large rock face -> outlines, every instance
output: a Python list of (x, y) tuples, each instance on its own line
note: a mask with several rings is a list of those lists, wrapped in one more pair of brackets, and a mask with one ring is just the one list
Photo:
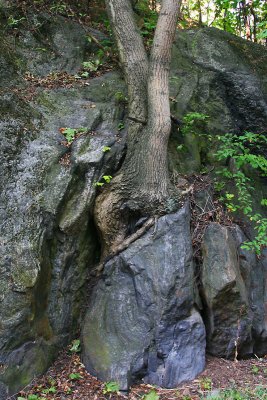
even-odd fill
[[(255, 44), (214, 28), (204, 28), (199, 30), (179, 31), (173, 49), (173, 54), (170, 77), (171, 112), (179, 118), (189, 111), (202, 113), (209, 116), (206, 125), (201, 127), (199, 133), (214, 135), (228, 132), (241, 133), (245, 130), (257, 133), (267, 131), (267, 52), (265, 47)], [(190, 135), (183, 138), (175, 128), (170, 143), (170, 152), (171, 156), (170, 167), (185, 173), (200, 171), (202, 163), (214, 163), (213, 149), (207, 147), (207, 136), (202, 140), (199, 136)], [(179, 153), (176, 149), (177, 144), (184, 143), (184, 151)]]
[[(24, 34), (31, 43), (30, 32), (25, 32), (20, 38), (22, 42), (15, 52), (1, 44), (0, 65), (1, 145), (0, 160), (1, 164), (0, 181), (1, 185), (0, 230), (0, 276), (0, 396), (1, 400), (25, 385), (35, 376), (41, 374), (51, 363), (60, 348), (68, 343), (77, 333), (86, 296), (85, 286), (90, 268), (95, 262), (99, 249), (99, 245), (91, 214), (96, 190), (95, 184), (105, 173), (112, 174), (117, 168), (123, 153), (124, 141), (119, 142), (117, 127), (120, 111), (112, 96), (119, 90), (123, 90), (122, 81), (115, 72), (90, 81), (90, 85), (73, 85), (69, 88), (55, 84), (50, 87), (37, 88), (31, 101), (27, 100), (28, 84), (19, 76), (24, 71), (17, 68), (16, 58), (36, 75), (52, 71), (61, 65), (71, 70), (78, 69), (80, 61), (74, 57), (76, 64), (67, 65), (69, 54), (76, 49), (76, 37), (81, 34), (80, 27), (76, 23), (76, 36), (68, 35), (68, 52), (45, 64), (31, 53), (39, 51), (34, 47), (25, 45)], [(87, 129), (86, 133), (75, 139), (72, 145), (68, 145), (64, 137), (58, 130), (63, 127), (76, 128), (83, 127)], [(64, 37), (67, 27), (64, 19), (54, 20), (54, 28), (57, 32), (57, 39)], [(108, 153), (103, 152), (104, 146), (113, 147)]]
[(183, 381), (192, 379), (203, 370), (205, 363), (205, 329), (201, 317), (194, 307), (194, 274), (190, 230), (190, 215), (188, 204), (177, 213), (160, 218), (157, 224), (127, 249), (106, 264), (102, 277), (94, 289), (85, 319), (82, 337), (84, 350), (83, 361), (88, 370), (105, 380), (114, 380), (119, 382), (121, 390), (126, 390), (135, 379), (143, 377), (146, 382), (170, 388)]
[[(125, 138), (117, 129), (119, 121), (125, 118), (124, 106), (114, 99), (116, 93), (126, 91), (119, 73), (110, 72), (87, 82), (76, 82), (73, 76), (96, 48), (86, 40), (84, 31), (80, 25), (63, 17), (52, 17), (46, 14), (29, 15), (30, 29), (18, 27), (16, 36), (6, 24), (9, 11), (3, 12), (3, 7), (9, 2), (1, 1), (0, 6), (0, 129), (1, 135), (0, 208), (0, 400), (26, 385), (35, 375), (40, 374), (48, 367), (60, 348), (76, 335), (80, 327), (87, 294), (86, 278), (91, 267), (98, 261), (100, 244), (92, 218), (92, 209), (97, 189), (95, 185), (105, 173), (113, 175), (119, 167), (124, 153)], [(161, 218), (153, 236), (152, 230), (105, 266), (104, 274), (91, 297), (92, 311), (88, 311), (83, 332), (87, 367), (105, 379), (116, 375), (124, 388), (136, 378), (144, 377), (146, 381), (170, 387), (185, 379), (190, 379), (203, 368), (205, 343), (203, 323), (194, 303), (193, 284), (194, 273), (188, 225), (188, 210), (183, 209), (176, 214)], [(264, 129), (266, 118), (266, 53), (263, 48), (216, 30), (202, 29), (179, 33), (173, 52), (171, 79), (172, 113), (179, 118), (188, 111), (201, 111), (210, 116), (207, 128), (209, 133), (249, 130), (260, 131)], [(236, 290), (236, 302), (247, 306), (245, 319), (251, 321), (253, 350), (262, 354), (266, 351), (267, 328), (265, 315), (267, 294), (266, 287), (267, 265), (265, 261), (259, 262), (248, 254), (241, 253), (240, 273), (236, 273), (236, 259), (233, 268), (236, 278), (231, 281)], [(191, 171), (199, 168), (204, 153), (207, 160), (213, 160), (203, 143), (194, 137), (188, 144), (188, 151), (181, 159), (175, 148), (181, 139), (174, 128), (170, 149), (170, 165), (172, 169)], [(69, 146), (59, 130), (63, 127), (88, 129), (86, 133), (78, 137)], [(213, 297), (207, 312), (217, 313)], [(250, 349), (248, 327), (245, 323), (246, 347)], [(57, 73), (65, 70), (68, 74), (58, 82)], [(234, 238), (239, 245), (243, 233), (238, 232)], [(105, 344), (105, 339), (115, 351), (111, 355)], [(212, 333), (207, 323), (208, 338), (213, 338)], [(104, 146), (112, 147), (109, 152), (102, 152)], [(102, 319), (95, 317), (96, 309), (102, 315)], [(214, 354), (224, 354), (219, 350), (213, 347)], [(124, 303), (116, 295), (116, 291), (122, 295)], [(94, 32), (98, 39), (102, 37), (100, 33)], [(128, 334), (123, 327), (124, 323), (128, 328)], [(114, 329), (121, 333), (114, 336)], [(225, 246), (233, 246), (226, 241)]]
[(216, 223), (212, 223), (207, 227), (203, 241), (203, 255), (202, 278), (203, 292), (206, 303), (207, 328), (208, 334), (207, 340), (208, 346), (208, 351), (216, 355), (228, 357), (234, 356), (236, 351), (240, 354), (240, 350), (244, 354), (252, 354), (253, 350), (251, 334), (252, 314), (250, 315), (248, 294), (240, 270), (236, 243), (229, 229)]
[(247, 356), (254, 354), (263, 355), (267, 353), (266, 328), (266, 274), (264, 266), (266, 258), (259, 259), (252, 253), (241, 248), (241, 244), (247, 240), (239, 226), (225, 227), (213, 222), (207, 228), (203, 240), (203, 256), (202, 277), (201, 277), (203, 297), (205, 304), (204, 319), (207, 332), (207, 349), (211, 354), (228, 358)]

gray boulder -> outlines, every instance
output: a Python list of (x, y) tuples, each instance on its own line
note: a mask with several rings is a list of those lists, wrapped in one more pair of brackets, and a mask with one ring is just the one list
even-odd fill
[(266, 310), (267, 298), (267, 290), (266, 286), (267, 276), (267, 254), (266, 249), (263, 251), (261, 257), (257, 258), (253, 252), (242, 249), (241, 245), (249, 239), (246, 236), (239, 226), (235, 225), (230, 229), (236, 242), (238, 254), (240, 271), (245, 284), (251, 311), (253, 316), (252, 323), (252, 334), (253, 354), (256, 354), (261, 357), (267, 353), (267, 314)]
[(87, 309), (82, 335), (83, 349), (83, 361), (87, 369), (104, 381), (111, 380), (118, 381), (122, 390), (127, 390), (130, 384), (138, 378), (143, 378), (147, 382), (171, 388), (183, 381), (192, 379), (203, 370), (205, 363), (205, 330), (201, 317), (194, 307), (194, 276), (190, 230), (190, 216), (188, 204), (178, 212), (159, 218), (157, 225), (149, 230), (143, 237), (137, 240), (121, 253), (106, 263), (103, 273), (92, 294), (90, 303)]
[(203, 254), (203, 263), (201, 280), (204, 300), (206, 304), (205, 311), (205, 320), (207, 332), (207, 350), (212, 354), (228, 358), (235, 356), (236, 352), (239, 356), (253, 354), (252, 331), (251, 332), (253, 318), (250, 307), (248, 292), (241, 274), (236, 243), (229, 229), (216, 223), (211, 223), (207, 228), (204, 235), (202, 248)]

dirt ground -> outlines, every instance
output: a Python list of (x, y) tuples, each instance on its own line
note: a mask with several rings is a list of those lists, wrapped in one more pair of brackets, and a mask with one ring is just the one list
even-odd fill
[[(69, 350), (65, 350), (60, 355), (57, 360), (44, 376), (36, 379), (33, 383), (11, 399), (16, 399), (39, 400), (43, 399), (50, 400), (70, 400), (74, 399), (107, 400), (120, 400), (124, 399), (133, 400), (144, 399), (145, 395), (154, 391), (158, 394), (160, 400), (170, 400), (174, 399), (189, 400), (204, 399), (211, 393), (216, 393), (216, 389), (230, 389), (243, 390), (247, 388), (251, 388), (262, 387), (264, 391), (267, 391), (267, 358), (255, 358), (246, 360), (232, 361), (208, 356), (205, 371), (197, 377), (194, 381), (182, 384), (178, 387), (174, 389), (163, 389), (144, 384), (133, 386), (128, 394), (105, 393), (106, 385), (87, 373), (77, 353), (73, 354)], [(252, 395), (244, 398), (263, 398)], [(244, 397), (235, 397), (238, 399)]]

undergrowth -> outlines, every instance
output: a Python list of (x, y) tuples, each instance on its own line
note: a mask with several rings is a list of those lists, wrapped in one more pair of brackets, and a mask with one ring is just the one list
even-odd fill
[[(214, 136), (203, 133), (199, 133), (196, 129), (196, 125), (200, 122), (205, 122), (209, 117), (203, 114), (194, 112), (186, 114), (183, 119), (183, 123), (181, 131), (182, 135), (194, 134), (196, 136), (207, 141), (212, 147), (217, 149), (215, 153), (215, 161), (217, 164), (215, 171), (216, 175), (214, 182), (214, 188), (218, 195), (218, 200), (224, 205), (227, 212), (234, 218), (242, 216), (251, 223), (254, 229), (254, 238), (243, 243), (241, 247), (247, 250), (253, 251), (259, 256), (262, 251), (267, 245), (267, 219), (263, 214), (261, 210), (267, 206), (267, 199), (261, 198), (257, 201), (259, 194), (257, 191), (257, 182), (261, 179), (267, 177), (267, 161), (266, 157), (267, 141), (266, 135), (262, 133), (258, 134), (246, 131), (240, 135), (229, 133)], [(183, 145), (179, 145), (176, 150), (183, 151)], [(217, 204), (215, 208), (216, 212)]]

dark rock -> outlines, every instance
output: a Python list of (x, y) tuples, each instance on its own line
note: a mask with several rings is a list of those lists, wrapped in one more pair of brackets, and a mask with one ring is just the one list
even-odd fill
[[(198, 112), (209, 116), (207, 122), (198, 127), (198, 133), (211, 135), (222, 134), (229, 132), (239, 134), (245, 131), (258, 132), (264, 132), (267, 128), (267, 106), (266, 102), (267, 96), (267, 54), (266, 47), (255, 44), (214, 28), (204, 28), (195, 30), (179, 31), (174, 45), (170, 77), (171, 113), (179, 119), (189, 112)], [(179, 132), (177, 135), (177, 127), (174, 127), (169, 149), (170, 153), (170, 168), (184, 173), (200, 171), (202, 163), (214, 164), (214, 151), (207, 138), (194, 135), (187, 135), (183, 138)], [(184, 144), (183, 152), (176, 150), (177, 145)]]
[[(54, 357), (53, 353), (57, 351), (57, 346), (52, 346), (51, 343), (47, 343), (42, 339), (32, 342), (27, 342), (5, 357), (6, 358), (1, 357), (0, 362), (5, 364), (6, 371), (3, 375), (3, 382), (6, 383), (6, 393), (13, 393), (19, 390), (23, 384), (25, 387), (32, 378), (41, 374), (44, 370), (44, 365), (49, 365), (52, 361)], [(7, 397), (0, 397), (4, 399)], [(5, 388), (4, 384), (2, 388)]]
[(246, 286), (251, 312), (253, 316), (252, 324), (253, 350), (253, 354), (256, 354), (261, 357), (267, 353), (267, 327), (266, 320), (267, 312), (266, 301), (267, 297), (266, 288), (266, 277), (267, 279), (266, 270), (267, 265), (266, 262), (266, 250), (263, 250), (262, 256), (258, 259), (253, 252), (242, 249), (241, 244), (249, 240), (238, 225), (232, 227), (231, 231), (235, 239), (237, 245), (239, 256), (239, 262), (241, 274)]
[(252, 332), (251, 332), (253, 316), (250, 309), (248, 294), (244, 281), (241, 274), (236, 243), (229, 229), (216, 223), (211, 223), (207, 228), (203, 240), (203, 258), (202, 275), (201, 279), (203, 288), (203, 295), (206, 303), (205, 314), (205, 321), (207, 332), (207, 349), (211, 354), (226, 358), (233, 357), (237, 351), (239, 356), (253, 354)]
[[(35, 376), (45, 371), (56, 356), (59, 349), (68, 343), (77, 332), (86, 295), (85, 286), (90, 268), (95, 262), (99, 245), (90, 210), (96, 193), (94, 182), (100, 180), (104, 173), (113, 174), (120, 162), (124, 149), (124, 138), (117, 143), (116, 138), (117, 130), (116, 107), (113, 96), (116, 91), (121, 90), (122, 82), (116, 73), (111, 73), (91, 81), (91, 85), (82, 88), (38, 90), (31, 104), (13, 90), (0, 92), (1, 122), (0, 183), (1, 187), (0, 226), (1, 245), (0, 260), (0, 362), (3, 366), (0, 371), (0, 400), (26, 385)], [(60, 127), (87, 128), (88, 132), (77, 138), (70, 147), (66, 147), (66, 140), (59, 131)], [(111, 146), (109, 153), (103, 152), (103, 146)], [(5, 85), (5, 79), (1, 73), (0, 81)], [(64, 157), (69, 154), (69, 160), (65, 165)], [(6, 57), (7, 70), (10, 59)]]
[(8, 390), (7, 386), (2, 383), (0, 383), (0, 399), (6, 399), (8, 395)]
[(106, 264), (103, 275), (94, 290), (86, 316), (82, 335), (83, 347), (83, 361), (89, 371), (95, 374), (101, 379), (118, 381), (122, 390), (126, 390), (137, 377), (142, 377), (149, 383), (172, 387), (185, 380), (192, 379), (203, 370), (205, 361), (205, 330), (200, 315), (194, 308), (192, 248), (189, 225), (190, 216), (188, 205), (178, 212), (160, 218), (155, 229), (151, 228), (143, 237), (135, 242), (127, 249)]
[[(34, 376), (43, 372), (50, 365), (58, 350), (77, 334), (86, 297), (86, 276), (98, 257), (99, 244), (92, 217), (92, 207), (96, 191), (94, 183), (100, 180), (103, 174), (114, 174), (120, 165), (125, 150), (125, 137), (117, 132), (118, 121), (125, 117), (124, 105), (118, 105), (114, 98), (117, 91), (125, 92), (125, 85), (118, 73), (112, 72), (90, 80), (89, 85), (53, 88), (37, 87), (31, 101), (27, 100), (30, 83), (21, 78), (27, 70), (38, 77), (64, 70), (71, 74), (76, 73), (96, 48), (86, 40), (85, 33), (80, 25), (63, 17), (52, 17), (45, 14), (29, 15), (28, 22), (32, 29), (20, 26), (14, 43), (14, 33), (4, 25), (9, 11), (1, 8), (9, 3), (2, 0), (0, 5), (0, 100), (1, 117), (0, 186), (0, 365), (0, 400), (29, 383)], [(146, 381), (170, 387), (181, 381), (193, 378), (204, 367), (204, 327), (194, 304), (194, 282), (188, 210), (182, 209), (179, 213), (161, 218), (154, 236), (151, 231), (106, 265), (105, 272), (91, 299), (94, 309), (88, 314), (84, 332), (85, 358), (89, 368), (104, 379), (119, 379), (122, 387), (126, 387), (137, 378), (143, 377)], [(179, 119), (188, 111), (202, 111), (210, 116), (207, 126), (208, 134), (247, 129), (258, 131), (263, 130), (266, 110), (263, 100), (266, 93), (266, 57), (264, 48), (212, 29), (180, 32), (173, 53), (171, 95), (177, 99), (172, 104), (172, 111)], [(249, 352), (251, 340), (247, 321), (251, 321), (254, 350), (260, 354), (266, 352), (266, 293), (267, 266), (264, 260), (255, 264), (255, 258), (241, 252), (240, 274), (236, 273), (236, 259), (231, 271), (243, 280), (230, 279), (229, 289), (236, 307), (249, 306), (251, 311), (242, 315), (240, 347), (245, 355)], [(198, 169), (204, 153), (206, 158), (212, 160), (205, 144), (192, 137), (192, 145), (188, 142), (189, 152), (180, 159), (176, 147), (178, 132), (174, 132), (175, 139), (170, 148), (172, 166), (180, 171), (183, 163), (185, 172)], [(71, 146), (67, 147), (65, 138), (58, 130), (63, 127), (87, 128), (88, 132), (75, 139)], [(237, 321), (229, 307), (230, 323), (222, 321), (222, 326), (231, 338), (230, 351), (232, 355)], [(228, 252), (234, 260), (231, 241), (227, 239)], [(112, 148), (107, 154), (102, 151), (104, 145)], [(87, 351), (92, 342), (94, 354)], [(101, 40), (102, 35), (94, 31), (94, 35)], [(211, 335), (211, 344), (216, 342), (216, 337)], [(225, 344), (220, 354), (227, 354)], [(221, 322), (215, 318), (216, 326), (220, 327)], [(102, 316), (100, 320), (93, 310)]]

